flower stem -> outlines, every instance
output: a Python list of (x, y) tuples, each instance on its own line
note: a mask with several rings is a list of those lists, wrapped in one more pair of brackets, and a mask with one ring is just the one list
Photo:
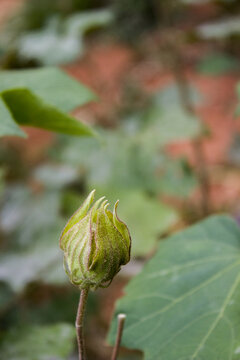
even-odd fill
[(84, 338), (83, 330), (84, 320), (84, 316), (89, 289), (83, 289), (85, 290), (81, 290), (77, 314), (75, 326), (76, 327), (77, 339), (79, 356), (79, 360), (86, 360), (86, 354)]
[(119, 350), (122, 336), (124, 324), (126, 317), (126, 315), (124, 314), (119, 314), (118, 317), (118, 324), (117, 335), (115, 345), (113, 349), (112, 357), (111, 360), (116, 360), (118, 355)]

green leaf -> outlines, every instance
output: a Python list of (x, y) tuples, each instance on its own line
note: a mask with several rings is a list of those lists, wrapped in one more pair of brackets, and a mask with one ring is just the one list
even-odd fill
[(64, 360), (73, 352), (75, 343), (75, 329), (73, 325), (63, 323), (59, 323), (55, 325), (41, 326), (37, 326), (15, 329), (6, 336), (3, 341), (0, 348), (0, 356), (2, 360), (54, 360)]
[(5, 283), (0, 281), (0, 311), (1, 311), (7, 307), (9, 303), (13, 299), (14, 295), (11, 289), (8, 284)]
[(35, 180), (45, 186), (45, 188), (53, 189), (54, 190), (63, 188), (73, 183), (78, 179), (78, 172), (76, 168), (65, 164), (59, 165), (61, 164), (43, 164), (36, 168), (33, 175), (34, 179)]
[(93, 131), (86, 125), (66, 114), (60, 111), (56, 108), (47, 104), (32, 93), (27, 89), (14, 89), (2, 92), (2, 97), (7, 107), (10, 111), (14, 120), (20, 125), (31, 126), (72, 135), (84, 135), (89, 136), (93, 135)]
[[(162, 90), (155, 94), (153, 98), (153, 104), (155, 104), (155, 106), (159, 106), (163, 107), (166, 111), (173, 105), (180, 106), (181, 108), (182, 104), (180, 94), (178, 87), (175, 85), (170, 85)], [(201, 94), (196, 87), (191, 84), (190, 83), (189, 89), (189, 93), (188, 95), (192, 104), (197, 105), (201, 103), (202, 102), (202, 98)]]
[(1, 120), (0, 129), (0, 137), (3, 136), (15, 136), (26, 137), (26, 135), (19, 127), (13, 118), (11, 112), (10, 112), (1, 96), (0, 97), (0, 122)]
[[(46, 283), (62, 284), (66, 282), (67, 278), (63, 269), (62, 260), (62, 255), (58, 247), (59, 231), (56, 230), (49, 232), (48, 237), (44, 236), (36, 238), (36, 245), (33, 245), (27, 248), (23, 251), (9, 252), (1, 256), (0, 261), (0, 280), (9, 284), (12, 290), (16, 292), (20, 292), (24, 290), (25, 286), (30, 282), (39, 281)], [(46, 243), (48, 239), (49, 243)]]
[(137, 142), (126, 132), (122, 132), (117, 130), (113, 131), (106, 131), (98, 130), (101, 136), (102, 142), (98, 141), (96, 137), (88, 137), (82, 138), (80, 142), (75, 139), (64, 139), (66, 140), (59, 149), (56, 149), (54, 154), (57, 159), (79, 167), (79, 173), (86, 176), (86, 180), (90, 189), (96, 185), (117, 188), (145, 189), (152, 192), (156, 190), (158, 180), (156, 174), (156, 168), (159, 161), (160, 155), (148, 148), (142, 146)]
[[(170, 86), (165, 89), (155, 94), (151, 100), (149, 106), (143, 111), (127, 119), (128, 129), (136, 144), (146, 149), (159, 152), (159, 148), (172, 143), (182, 141), (191, 140), (202, 134), (203, 130), (203, 126), (199, 118), (183, 109), (179, 92), (176, 86)], [(190, 86), (189, 91), (190, 102), (195, 105), (201, 103), (201, 96), (195, 87)]]
[[(151, 140), (143, 139), (144, 147), (137, 137), (133, 136), (130, 128), (126, 126), (130, 121), (126, 121), (125, 127), (114, 131), (104, 131), (99, 130), (103, 143), (99, 142), (96, 138), (92, 137), (84, 138), (80, 142), (75, 139), (66, 139), (60, 148), (55, 150), (57, 159), (79, 167), (79, 173), (86, 177), (89, 189), (100, 186), (116, 189), (137, 189), (156, 194), (161, 193), (183, 198), (188, 196), (193, 189), (197, 184), (196, 178), (187, 164), (185, 160), (173, 160), (162, 151), (160, 152), (153, 144)], [(133, 128), (136, 125), (134, 120)]]
[(239, 15), (234, 17), (227, 18), (223, 18), (214, 22), (206, 23), (201, 25), (197, 27), (197, 34), (202, 38), (207, 40), (211, 39), (215, 39), (220, 40), (236, 34), (237, 36), (240, 32), (240, 19)]
[(11, 89), (26, 88), (34, 94), (50, 105), (51, 105), (62, 111), (68, 112), (97, 98), (87, 87), (86, 87), (66, 74), (58, 68), (53, 68), (43, 68), (31, 70), (1, 71), (0, 74), (0, 92)]
[[(240, 229), (232, 219), (226, 216), (214, 216), (194, 226), (171, 237), (160, 244), (158, 252), (144, 268), (141, 273), (132, 280), (125, 289), (126, 295), (118, 302), (116, 313), (126, 313), (127, 318), (123, 336), (123, 346), (140, 349), (145, 352), (145, 360), (211, 360), (239, 359), (240, 347), (239, 317), (240, 301)], [(116, 317), (110, 331), (110, 339), (113, 343), (116, 330)]]
[(183, 199), (189, 197), (189, 196), (197, 186), (198, 182), (196, 176), (191, 168), (188, 164), (186, 160), (182, 159), (176, 160), (170, 158), (166, 156), (162, 165), (159, 170), (160, 174), (158, 181), (158, 191), (163, 195), (169, 195), (174, 197)]
[(218, 53), (213, 53), (211, 54), (206, 56), (199, 62), (197, 66), (197, 70), (201, 73), (207, 75), (219, 75), (238, 70), (239, 68), (239, 63), (237, 59), (229, 55)]
[(36, 31), (25, 32), (20, 38), (17, 44), (17, 50), (20, 56), (26, 59), (34, 59), (44, 65), (53, 65), (69, 63), (83, 55), (85, 50), (84, 35), (88, 30), (94, 29), (108, 25), (112, 19), (112, 15), (111, 11), (106, 9), (100, 10), (96, 10), (76, 13), (64, 19), (57, 15), (51, 16), (44, 27)]
[(96, 187), (98, 196), (105, 195), (112, 206), (119, 198), (118, 214), (120, 219), (122, 219), (128, 226), (132, 239), (132, 255), (137, 256), (145, 255), (154, 249), (156, 245), (158, 237), (167, 231), (177, 222), (178, 216), (174, 209), (160, 202), (154, 198), (147, 196), (142, 190), (127, 190), (101, 187)]
[(36, 239), (41, 233), (47, 237), (50, 230), (56, 227), (57, 223), (59, 225), (60, 220), (59, 216), (61, 200), (61, 193), (58, 191), (47, 191), (41, 194), (35, 194), (26, 187), (22, 186), (10, 186), (5, 188), (5, 194), (3, 195), (0, 214), (0, 225), (5, 234), (15, 234), (17, 244), (23, 246), (36, 243)]
[(35, 194), (23, 187), (8, 187), (5, 191), (2, 201), (2, 206), (0, 214), (0, 226), (6, 237), (9, 247), (2, 252), (0, 258), (0, 280), (6, 282), (15, 292), (22, 291), (28, 282), (41, 281), (45, 283), (65, 283), (67, 278), (63, 269), (62, 260), (62, 255), (58, 245), (58, 240), (65, 221), (61, 218), (59, 214), (61, 199), (61, 193), (54, 191), (47, 191), (43, 194)]
[(21, 136), (26, 136), (16, 124), (37, 127), (53, 131), (79, 136), (91, 136), (94, 134), (90, 127), (78, 121), (71, 116), (65, 113), (72, 110), (76, 107), (94, 99), (93, 93), (85, 87), (65, 74), (61, 70), (53, 68), (18, 71), (4, 71), (0, 73), (0, 118), (1, 122), (0, 131), (0, 136), (12, 135)]
[(190, 140), (195, 138), (202, 133), (202, 126), (200, 120), (195, 116), (190, 114), (183, 110), (181, 106), (177, 104), (172, 104), (166, 109), (158, 105), (154, 105), (149, 111), (146, 117), (148, 124), (139, 136), (139, 141), (143, 144), (149, 143), (148, 144), (154, 147), (164, 146), (176, 142)]

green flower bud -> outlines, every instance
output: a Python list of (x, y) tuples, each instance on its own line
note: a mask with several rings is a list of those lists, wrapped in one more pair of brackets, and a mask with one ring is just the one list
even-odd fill
[(108, 209), (108, 205), (107, 200), (103, 201), (105, 197), (100, 198), (91, 208), (94, 197), (95, 189), (89, 195), (80, 208), (75, 212), (66, 225), (60, 237), (60, 246), (64, 253), (64, 265), (71, 282), (76, 285), (81, 289), (89, 288), (105, 287), (109, 285), (114, 277), (119, 271), (121, 266), (129, 262), (130, 258), (131, 238), (127, 227), (118, 217), (116, 212), (118, 203), (117, 201), (112, 214)]

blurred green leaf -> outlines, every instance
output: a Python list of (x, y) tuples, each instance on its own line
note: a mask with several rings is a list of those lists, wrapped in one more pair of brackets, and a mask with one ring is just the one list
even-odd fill
[[(144, 133), (140, 124), (141, 119), (131, 119), (124, 121), (124, 124), (118, 129), (110, 131), (98, 131), (101, 135), (102, 143), (93, 138), (83, 138), (81, 142), (78, 142), (74, 139), (65, 139), (63, 144), (57, 149), (54, 157), (73, 166), (78, 166), (79, 172), (79, 177), (86, 182), (89, 188), (97, 186), (103, 186), (115, 189), (137, 189), (147, 191), (154, 194), (159, 193), (183, 198), (188, 196), (197, 184), (196, 176), (194, 174), (184, 161), (171, 159), (162, 149), (160, 152), (155, 143), (154, 146), (151, 138), (139, 138), (139, 132)], [(152, 137), (157, 137), (153, 133)]]
[(78, 166), (79, 174), (87, 183), (89, 187), (99, 185), (112, 187), (145, 189), (149, 191), (155, 191), (157, 186), (157, 180), (154, 173), (159, 162), (159, 158), (158, 154), (147, 147), (143, 147), (130, 135), (120, 129), (113, 131), (99, 131), (102, 141), (101, 143), (95, 138), (84, 138), (77, 142), (76, 139), (65, 140), (63, 145), (53, 154), (54, 158), (60, 161), (66, 162), (71, 165)]
[[(182, 104), (178, 87), (175, 85), (170, 85), (155, 94), (152, 100), (152, 102), (153, 106), (165, 108), (163, 109), (167, 111), (173, 105), (179, 107), (183, 106), (182, 105)], [(190, 84), (189, 88), (189, 92), (188, 96), (191, 103), (195, 105), (199, 105), (202, 101), (202, 97), (200, 92), (198, 91), (196, 87)]]
[(58, 244), (61, 231), (65, 224), (65, 219), (60, 215), (62, 196), (61, 192), (55, 189), (49, 188), (42, 193), (35, 194), (25, 186), (6, 186), (2, 199), (0, 215), (0, 225), (6, 240), (5, 247), (0, 256), (0, 280), (7, 282), (15, 291), (22, 291), (28, 282), (41, 281), (45, 283), (65, 283), (67, 278), (63, 269), (62, 260), (62, 256)]
[(112, 206), (118, 199), (120, 200), (118, 210), (119, 217), (126, 223), (129, 228), (132, 239), (132, 254), (135, 256), (143, 256), (152, 251), (155, 247), (159, 236), (170, 230), (168, 229), (178, 221), (178, 216), (174, 209), (160, 202), (154, 198), (147, 196), (143, 191), (133, 190), (124, 190), (109, 188), (105, 188), (95, 187), (99, 196), (105, 195)]
[(240, 17), (238, 16), (233, 17), (229, 18), (225, 18), (218, 20), (214, 22), (203, 24), (197, 27), (197, 34), (201, 37), (207, 40), (212, 39), (223, 39), (232, 35), (240, 33)]
[[(15, 89), (2, 92), (1, 96), (12, 115), (12, 119), (20, 125), (38, 127), (47, 130), (54, 131), (77, 136), (92, 136), (93, 132), (88, 126), (42, 101), (38, 97), (34, 95), (27, 89)], [(1, 135), (6, 135), (6, 128), (4, 133)]]
[[(127, 119), (124, 123), (126, 133), (131, 132), (132, 136), (139, 147), (143, 147), (149, 151), (155, 152), (167, 145), (171, 143), (188, 140), (191, 140), (202, 134), (203, 130), (203, 125), (198, 117), (195, 116), (184, 110), (180, 98), (179, 91), (176, 86), (170, 86), (165, 89), (160, 91), (153, 96), (148, 107), (144, 110)], [(195, 87), (189, 86), (189, 97), (192, 104), (197, 105), (202, 101), (202, 97)]]
[(0, 94), (0, 117), (1, 121), (0, 128), (0, 136), (15, 136), (26, 137), (26, 135), (17, 124), (10, 111), (6, 105), (3, 99)]
[(17, 71), (5, 71), (0, 73), (0, 117), (2, 120), (0, 128), (0, 136), (12, 135), (21, 136), (25, 136), (24, 132), (16, 125), (32, 126), (52, 131), (61, 132), (72, 135), (81, 136), (92, 136), (94, 130), (64, 112), (93, 99), (92, 93), (87, 89), (56, 68), (48, 69)]
[[(171, 237), (160, 244), (158, 252), (144, 268), (141, 273), (132, 280), (125, 289), (126, 295), (117, 304), (116, 314), (125, 313), (127, 318), (123, 336), (123, 346), (144, 350), (146, 360), (159, 359), (166, 360), (187, 359), (209, 359), (214, 360), (239, 359), (240, 339), (238, 321), (240, 298), (239, 274), (240, 270), (239, 250), (240, 229), (232, 219), (226, 216), (214, 216), (194, 226)], [(110, 332), (110, 341), (114, 341), (116, 330), (116, 317)]]
[(60, 191), (49, 189), (42, 193), (35, 194), (25, 186), (6, 186), (2, 199), (0, 215), (0, 226), (7, 240), (5, 248), (0, 257), (0, 280), (8, 283), (15, 292), (22, 291), (29, 282), (37, 281), (41, 281), (45, 283), (65, 283), (67, 278), (63, 269), (62, 260), (62, 256), (58, 244), (61, 231), (65, 224), (65, 219), (60, 215), (62, 193)]
[(73, 352), (75, 344), (75, 327), (72, 325), (64, 323), (57, 323), (59, 324), (44, 326), (35, 326), (15, 329), (4, 338), (0, 348), (1, 360), (64, 360)]
[(68, 112), (97, 98), (89, 89), (69, 76), (61, 70), (57, 68), (53, 68), (42, 68), (30, 70), (0, 71), (0, 92), (13, 89), (21, 89), (25, 88), (31, 91), (36, 96), (40, 98), (48, 104), (64, 112)]
[(235, 71), (240, 68), (239, 67), (239, 63), (237, 59), (225, 54), (218, 53), (214, 53), (204, 57), (198, 64), (197, 67), (197, 71), (198, 71), (203, 74), (210, 75), (219, 75), (224, 74), (228, 72)]
[(188, 197), (191, 193), (198, 185), (198, 181), (196, 175), (184, 159), (176, 160), (166, 157), (162, 165), (159, 169), (158, 184), (158, 190), (162, 195), (166, 195), (171, 196), (178, 198), (184, 198)]
[(0, 281), (0, 313), (2, 309), (3, 308), (9, 304), (13, 297), (13, 293), (9, 285), (4, 282)]
[(85, 49), (84, 42), (84, 34), (90, 30), (108, 25), (112, 20), (112, 15), (110, 10), (106, 10), (96, 10), (78, 13), (76, 13), (64, 19), (57, 16), (52, 16), (43, 28), (37, 31), (25, 32), (20, 38), (17, 44), (17, 49), (19, 53), (20, 57), (27, 59), (34, 59), (45, 66), (49, 66), (68, 63), (83, 55)]
[(202, 125), (199, 119), (195, 116), (190, 114), (183, 110), (182, 106), (172, 103), (167, 109), (159, 104), (154, 104), (145, 115), (146, 126), (139, 135), (139, 141), (145, 146), (151, 146), (156, 148), (158, 147), (167, 145), (171, 143), (182, 141), (190, 140), (195, 138), (201, 134), (202, 130)]
[[(63, 269), (62, 262), (62, 255), (58, 247), (59, 232), (55, 231), (53, 234), (49, 234), (48, 238), (44, 237), (36, 239), (37, 244), (29, 247), (24, 250), (2, 254), (0, 258), (0, 280), (9, 284), (12, 290), (19, 292), (23, 291), (26, 285), (31, 282), (38, 281), (45, 283), (61, 284), (66, 282), (67, 278)], [(39, 244), (42, 239), (43, 243)]]
[(57, 191), (46, 191), (41, 194), (34, 194), (31, 190), (26, 187), (18, 185), (20, 186), (10, 186), (6, 188), (2, 201), (2, 207), (0, 213), (0, 221), (1, 229), (7, 234), (14, 234), (18, 245), (23, 246), (36, 242), (36, 238), (40, 235), (44, 235), (48, 236), (48, 232), (53, 228), (55, 228), (63, 221), (60, 217), (59, 213), (61, 201), (61, 193)]
[(78, 173), (77, 169), (73, 167), (66, 164), (59, 165), (55, 164), (45, 164), (38, 167), (34, 170), (33, 178), (42, 184), (47, 188), (54, 189), (60, 189), (70, 184), (76, 180), (78, 179)]

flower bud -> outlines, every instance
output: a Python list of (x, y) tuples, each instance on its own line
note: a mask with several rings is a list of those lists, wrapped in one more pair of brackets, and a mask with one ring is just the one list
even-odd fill
[(118, 203), (117, 201), (112, 214), (108, 209), (108, 205), (107, 200), (103, 201), (104, 197), (101, 198), (91, 207), (94, 197), (95, 189), (89, 195), (80, 208), (75, 212), (66, 225), (60, 237), (60, 247), (64, 252), (64, 265), (71, 282), (76, 285), (81, 289), (89, 288), (105, 287), (109, 285), (115, 275), (119, 272), (121, 265), (125, 265), (130, 259), (131, 238), (127, 227), (118, 217), (116, 212)]

